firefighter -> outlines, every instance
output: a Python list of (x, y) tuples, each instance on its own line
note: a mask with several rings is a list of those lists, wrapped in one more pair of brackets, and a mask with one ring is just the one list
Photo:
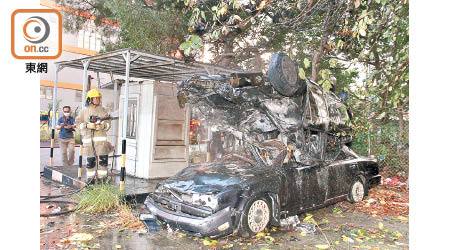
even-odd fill
[(105, 120), (99, 119), (107, 116), (106, 110), (100, 105), (101, 101), (101, 93), (95, 89), (91, 89), (86, 95), (86, 103), (84, 108), (80, 112), (76, 119), (76, 123), (80, 130), (80, 134), (82, 135), (83, 151), (83, 156), (85, 156), (87, 161), (86, 171), (89, 184), (94, 184), (96, 172), (96, 160), (98, 160), (97, 179), (101, 182), (106, 182), (108, 161), (108, 154), (110, 150), (109, 144), (107, 140), (107, 132), (111, 126), (110, 120)]

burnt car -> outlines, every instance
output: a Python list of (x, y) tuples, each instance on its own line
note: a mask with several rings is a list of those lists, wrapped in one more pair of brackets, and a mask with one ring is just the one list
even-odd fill
[(178, 85), (178, 97), (180, 105), (189, 105), (203, 115), (210, 123), (219, 126), (224, 136), (223, 154), (219, 155), (214, 161), (191, 165), (172, 177), (158, 184), (154, 192), (146, 198), (145, 204), (153, 216), (174, 228), (202, 236), (217, 237), (235, 233), (245, 237), (250, 237), (262, 231), (267, 225), (279, 226), (281, 218), (326, 206), (345, 199), (351, 202), (360, 202), (372, 187), (380, 182), (379, 168), (376, 159), (359, 156), (348, 147), (351, 141), (349, 121), (350, 114), (338, 97), (331, 92), (324, 93), (320, 86), (308, 80), (300, 80), (293, 62), (284, 54), (280, 53), (273, 56), (266, 77), (260, 72), (237, 73), (227, 76), (197, 76)]

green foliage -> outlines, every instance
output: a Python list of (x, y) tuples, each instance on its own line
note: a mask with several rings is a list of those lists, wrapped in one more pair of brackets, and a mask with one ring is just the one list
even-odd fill
[[(102, 41), (107, 51), (123, 48), (129, 48), (140, 49), (158, 54), (167, 55), (175, 52), (184, 39), (184, 35), (187, 33), (186, 18), (183, 13), (172, 9), (154, 7), (145, 1), (131, 1), (113, 0), (109, 1), (101, 0), (68, 0), (70, 1), (57, 0), (57, 2), (74, 9), (95, 15), (96, 32), (102, 33)], [(65, 28), (70, 31), (76, 31), (82, 29), (89, 24), (89, 19), (75, 15), (64, 13), (65, 17)], [(107, 23), (100, 21), (101, 17), (110, 21)], [(111, 22), (117, 24), (118, 26), (111, 25)]]
[(120, 208), (120, 206), (124, 204), (122, 197), (122, 193), (116, 185), (108, 184), (100, 184), (87, 187), (79, 193), (74, 195), (74, 200), (79, 203), (77, 209), (85, 212), (93, 214), (98, 213), (103, 213), (116, 209)]
[(81, 144), (81, 136), (79, 132), (75, 131), (74, 130), (74, 134), (75, 144)]
[(40, 132), (40, 140), (41, 142), (46, 141), (50, 141), (51, 139), (51, 137), (50, 130), (46, 129), (42, 129), (41, 127)]
[[(56, 102), (56, 110), (57, 112), (60, 106), (61, 101), (62, 101), (61, 99), (57, 99)], [(48, 110), (52, 112), (53, 112), (53, 103), (48, 103)]]
[[(369, 153), (368, 139), (377, 142), (378, 138), (387, 134), (399, 139), (389, 141), (379, 138), (381, 143), (370, 143), (370, 154), (385, 155), (387, 166), (405, 168), (404, 153), (396, 154), (398, 146), (407, 148), (407, 131), (401, 131), (407, 124), (407, 116), (409, 109), (409, 1), (364, 0), (354, 1), (339, 0), (335, 1), (286, 0), (274, 1), (248, 1), (226, 0), (213, 1), (171, 0), (154, 0), (155, 5), (149, 5), (147, 1), (95, 0), (58, 0), (73, 8), (120, 23), (119, 40), (106, 42), (108, 50), (127, 47), (137, 48), (160, 54), (166, 54), (177, 49), (183, 50), (186, 56), (195, 57), (202, 54), (205, 44), (209, 44), (209, 53), (223, 66), (238, 66), (244, 69), (253, 69), (253, 58), (264, 53), (286, 52), (298, 66), (300, 79), (316, 77), (316, 82), (326, 90), (334, 89), (335, 93), (346, 92), (349, 96), (347, 103), (354, 115), (354, 145), (361, 154)], [(102, 25), (98, 17), (95, 22), (101, 26), (105, 32), (117, 30), (116, 26)], [(67, 26), (75, 27), (80, 19), (72, 16)], [(381, 131), (381, 136), (373, 131)], [(333, 78), (337, 79), (333, 86)]]
[(196, 35), (189, 35), (185, 42), (184, 42), (180, 45), (180, 49), (184, 51), (184, 53), (186, 56), (190, 55), (191, 51), (194, 50), (198, 50), (203, 47), (203, 43), (200, 37)]
[(331, 70), (327, 69), (322, 69), (324, 70), (320, 70), (319, 73), (321, 77), (321, 78), (318, 82), (318, 84), (322, 86), (322, 87), (325, 92), (330, 90), (332, 86), (332, 81), (330, 75), (331, 77)]

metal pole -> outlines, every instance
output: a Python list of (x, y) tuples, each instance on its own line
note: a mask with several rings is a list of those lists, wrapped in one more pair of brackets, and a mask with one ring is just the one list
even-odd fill
[(122, 129), (123, 127), (122, 134), (122, 164), (120, 178), (120, 191), (124, 191), (125, 172), (126, 150), (126, 141), (127, 127), (128, 105), (129, 92), (128, 90), (129, 84), (130, 62), (130, 51), (128, 50), (125, 55), (121, 54), (123, 55), (126, 62), (126, 71), (125, 92), (125, 99), (123, 116), (122, 123)]
[[(118, 85), (117, 81), (114, 81), (114, 85), (113, 100), (113, 111), (114, 113), (117, 109), (117, 89)], [(117, 138), (118, 136), (116, 132), (118, 120), (113, 120), (112, 129), (113, 127), (114, 137), (113, 146), (116, 147), (117, 145)]]
[[(113, 145), (116, 150), (117, 146), (118, 135), (117, 126), (118, 120), (113, 120), (112, 123), (113, 139), (114, 137), (113, 144)], [(113, 81), (114, 83), (113, 102), (113, 112), (116, 112), (117, 108), (117, 81)], [(112, 161), (113, 161), (112, 165), (116, 166), (116, 157), (113, 157)], [(119, 115), (117, 112), (117, 116)], [(116, 152), (115, 149), (114, 152)]]
[(50, 166), (53, 167), (54, 165), (53, 157), (54, 149), (54, 140), (55, 134), (56, 114), (56, 108), (57, 88), (57, 84), (58, 74), (60, 67), (58, 64), (55, 64), (55, 78), (53, 92), (53, 102), (52, 106), (53, 110), (52, 125), (51, 142), (50, 155)]
[[(90, 62), (89, 60), (85, 60), (87, 61), (83, 61), (84, 72), (83, 73), (83, 87), (81, 104), (81, 108), (83, 108), (86, 94), (86, 86), (88, 74), (87, 76), (87, 70), (89, 66)], [(82, 162), (83, 148), (82, 137), (80, 133), (80, 149), (79, 156), (78, 175), (78, 179), (81, 179), (82, 175)]]
[(85, 60), (81, 63), (83, 63), (84, 70), (83, 75), (83, 82), (82, 99), (82, 108), (84, 105), (84, 103), (86, 95), (86, 89), (87, 79), (88, 77), (87, 70), (89, 66), (90, 62), (90, 60)]

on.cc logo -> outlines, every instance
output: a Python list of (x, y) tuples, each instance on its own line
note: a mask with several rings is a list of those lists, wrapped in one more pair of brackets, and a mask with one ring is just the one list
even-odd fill
[(11, 54), (17, 59), (56, 59), (62, 54), (62, 17), (60, 12), (55, 9), (16, 9), (11, 15)]
[(47, 21), (44, 19), (38, 16), (35, 16), (28, 18), (23, 27), (23, 31), (25, 39), (31, 43), (35, 44), (44, 42), (48, 37), (50, 33), (50, 27)]

